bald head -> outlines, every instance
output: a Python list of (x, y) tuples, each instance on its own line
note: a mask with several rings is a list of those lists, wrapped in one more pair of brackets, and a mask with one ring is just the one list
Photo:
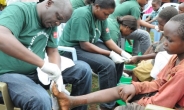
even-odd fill
[(72, 14), (72, 6), (70, 2), (70, 0), (46, 0), (42, 2), (37, 4), (37, 7), (38, 15), (43, 26), (47, 28), (52, 27), (54, 27), (60, 25), (62, 23), (66, 23), (70, 18)]
[(65, 22), (69, 19), (70, 19), (71, 16), (73, 11), (72, 6), (70, 0), (53, 0), (54, 4), (54, 6), (58, 8), (59, 12), (59, 14), (60, 12), (65, 20)]

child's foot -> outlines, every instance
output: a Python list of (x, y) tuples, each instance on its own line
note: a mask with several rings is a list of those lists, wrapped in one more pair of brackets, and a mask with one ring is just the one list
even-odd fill
[(52, 91), (54, 96), (57, 98), (60, 109), (61, 110), (70, 110), (72, 107), (72, 101), (71, 97), (66, 94), (63, 92), (59, 92), (57, 88), (55, 82), (52, 87)]

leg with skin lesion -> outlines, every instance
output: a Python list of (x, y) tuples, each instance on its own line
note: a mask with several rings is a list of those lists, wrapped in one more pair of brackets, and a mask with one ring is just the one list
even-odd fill
[(115, 87), (103, 90), (102, 90), (92, 93), (86, 95), (76, 96), (69, 96), (67, 95), (63, 92), (59, 92), (56, 86), (56, 84), (53, 84), (52, 91), (54, 96), (57, 98), (59, 106), (61, 110), (69, 110), (75, 107), (82, 105), (98, 103), (110, 102), (115, 100), (120, 99), (119, 93), (120, 87), (120, 86)]

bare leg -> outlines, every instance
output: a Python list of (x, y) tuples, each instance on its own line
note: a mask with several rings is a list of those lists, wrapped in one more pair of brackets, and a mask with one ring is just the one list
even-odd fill
[(101, 103), (114, 101), (115, 100), (120, 99), (119, 93), (120, 87), (121, 86), (119, 86), (112, 88), (107, 89), (98, 91), (96, 92), (85, 95), (77, 96), (69, 96), (67, 95), (63, 92), (59, 92), (56, 86), (56, 84), (53, 84), (52, 91), (54, 96), (57, 98), (58, 102), (59, 105), (61, 110), (69, 110), (75, 107), (82, 105), (97, 103)]

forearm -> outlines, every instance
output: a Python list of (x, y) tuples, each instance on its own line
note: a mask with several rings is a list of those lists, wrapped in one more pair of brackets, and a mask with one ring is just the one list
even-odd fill
[(156, 79), (158, 80), (154, 80), (150, 82), (146, 81), (142, 82), (132, 82), (132, 83), (134, 86), (136, 90), (136, 94), (143, 94), (153, 92), (158, 91), (158, 90), (165, 82), (165, 81), (161, 79)]
[(120, 55), (121, 55), (122, 49), (118, 46), (117, 45), (112, 39), (105, 42), (105, 43), (107, 47), (111, 50), (112, 50)]
[(140, 60), (155, 59), (154, 58), (156, 57), (156, 53), (153, 53), (144, 55), (140, 56), (137, 56), (137, 59)]
[(142, 26), (149, 28), (153, 28), (154, 30), (155, 26), (146, 22), (142, 20), (139, 20), (139, 24)]
[(61, 58), (59, 53), (58, 52), (57, 48), (47, 48), (47, 53), (49, 62), (52, 63), (57, 64), (60, 69), (61, 69)]
[(29, 50), (16, 39), (15, 36), (13, 36), (9, 31), (9, 34), (6, 30), (5, 32), (1, 31), (0, 34), (0, 50), (5, 53), (11, 56), (24, 61), (37, 66), (40, 67), (42, 67), (44, 63), (44, 60), (42, 59), (38, 56)]
[(109, 56), (110, 55), (110, 51), (100, 48), (93, 44), (88, 42), (80, 42), (80, 46), (83, 50), (94, 53), (103, 54), (101, 55)]

